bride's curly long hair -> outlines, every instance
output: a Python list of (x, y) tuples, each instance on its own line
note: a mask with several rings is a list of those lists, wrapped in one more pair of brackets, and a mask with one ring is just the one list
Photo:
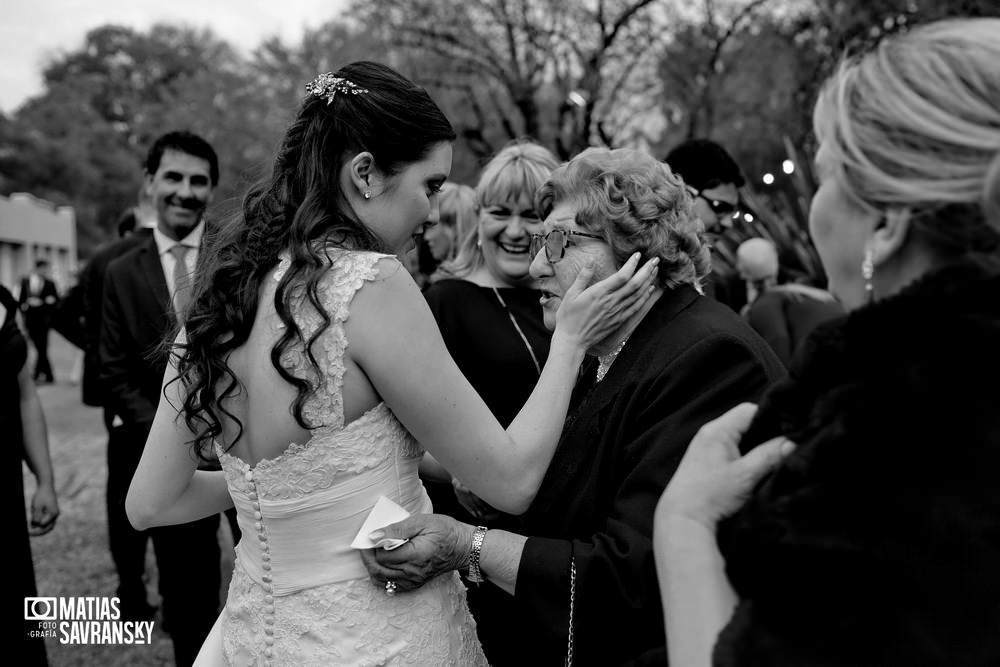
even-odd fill
[[(262, 280), (279, 262), (279, 253), (287, 249), (292, 262), (277, 286), (273, 305), (285, 326), (283, 335), (270, 351), (270, 361), (281, 377), (295, 387), (297, 394), (291, 411), (302, 428), (310, 428), (303, 416), (303, 406), (315, 388), (307, 377), (296, 377), (280, 363), (282, 353), (295, 341), (302, 343), (316, 378), (322, 371), (310, 348), (328, 326), (331, 319), (322, 306), (316, 287), (330, 264), (322, 249), (327, 244), (362, 250), (386, 250), (384, 242), (357, 220), (338, 185), (341, 166), (359, 152), (370, 152), (379, 171), (389, 177), (427, 156), (435, 145), (456, 139), (453, 127), (426, 91), (385, 65), (363, 61), (348, 65), (333, 73), (368, 91), (360, 94), (337, 93), (332, 100), (309, 93), (278, 148), (271, 176), (251, 187), (244, 198), (241, 211), (209, 234), (197, 269), (191, 301), (184, 318), (186, 340), (172, 346), (183, 400), (179, 413), (196, 436), (193, 445), (197, 453), (208, 458), (212, 443), (222, 432), (224, 415), (238, 424), (237, 436), (226, 447), (231, 448), (243, 433), (243, 424), (222, 404), (243, 390), (240, 382), (227, 363), (227, 356), (247, 341), (255, 319)], [(294, 288), (300, 287), (324, 320), (322, 326), (307, 341), (291, 316), (290, 303)]]

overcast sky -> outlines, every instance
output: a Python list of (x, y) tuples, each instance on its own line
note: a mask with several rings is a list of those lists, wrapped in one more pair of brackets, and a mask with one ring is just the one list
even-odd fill
[(349, 0), (1, 0), (0, 5), (0, 109), (9, 113), (29, 97), (41, 91), (41, 70), (49, 57), (81, 47), (86, 31), (101, 25), (113, 23), (142, 30), (158, 22), (182, 23), (197, 27), (208, 27), (235, 46), (247, 52), (264, 38), (277, 35), (287, 42), (298, 42), (304, 27), (316, 27), (339, 14)]

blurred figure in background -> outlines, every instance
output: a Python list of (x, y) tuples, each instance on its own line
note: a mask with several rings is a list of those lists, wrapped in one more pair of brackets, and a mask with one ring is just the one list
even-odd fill
[(415, 245), (411, 248), (400, 251), (397, 257), (421, 291), (428, 287), (432, 262), (429, 257), (430, 253), (420, 233), (414, 236)]
[(18, 301), (20, 309), (23, 314), (25, 327), (36, 352), (36, 359), (32, 375), (34, 380), (41, 384), (54, 383), (54, 378), (50, 361), (48, 357), (48, 339), (53, 317), (59, 298), (58, 290), (50, 276), (48, 260), (40, 259), (36, 261), (34, 270), (22, 279)]
[[(102, 317), (102, 301), (105, 273), (110, 262), (152, 237), (156, 222), (156, 212), (147, 189), (144, 185), (139, 191), (136, 205), (123, 213), (116, 224), (118, 237), (100, 246), (81, 272), (78, 287), (82, 294), (84, 367), (82, 381), (82, 402), (88, 406), (104, 407), (107, 402), (98, 380), (100, 363), (98, 348)], [(105, 409), (105, 425), (110, 429), (111, 419), (110, 410)]]
[(712, 272), (705, 286), (705, 293), (739, 312), (746, 303), (746, 294), (732, 258), (732, 249), (722, 246), (722, 238), (726, 231), (732, 228), (739, 216), (740, 198), (739, 190), (746, 182), (737, 163), (722, 145), (707, 139), (691, 139), (677, 146), (669, 152), (664, 161), (668, 164), (673, 172), (681, 176), (694, 199), (695, 214), (703, 221), (712, 249)]
[(101, 244), (79, 273), (76, 281), (59, 301), (53, 319), (52, 328), (81, 350), (81, 355), (73, 370), (74, 383), (80, 382), (82, 386), (82, 400), (85, 405), (99, 407), (103, 405), (97, 380), (98, 370), (97, 342), (100, 330), (102, 297), (104, 273), (109, 262), (133, 247), (152, 234), (152, 228), (156, 226), (155, 212), (144, 187), (139, 191), (138, 204), (129, 208), (119, 218), (115, 226), (118, 237)]
[[(529, 244), (531, 235), (541, 231), (541, 221), (535, 207), (534, 195), (559, 163), (553, 154), (541, 145), (523, 141), (506, 146), (484, 166), (475, 189), (455, 185), (450, 206), (457, 216), (467, 216), (477, 208), (479, 214), (468, 234), (454, 237), (462, 242), (455, 259), (440, 268), (441, 277), (424, 292), (452, 358), (504, 428), (513, 421), (536, 385), (548, 355), (551, 332), (544, 325), (539, 292), (529, 274)], [(468, 522), (509, 528), (513, 518), (497, 511), (468, 492), (427, 454), (420, 472), (436, 511)], [(503, 619), (514, 612), (510, 597), (497, 588), (469, 587), (469, 602), (487, 658), (495, 664), (516, 647), (511, 644)], [(440, 209), (443, 223), (448, 208), (443, 191)]]
[(750, 324), (769, 344), (787, 368), (795, 352), (811, 331), (820, 323), (844, 314), (844, 309), (831, 293), (814, 287), (790, 283), (779, 284), (778, 278), (780, 270), (778, 253), (774, 244), (767, 239), (756, 237), (743, 242), (737, 249), (737, 269), (746, 286), (748, 304), (742, 309), (742, 314)]
[(656, 557), (673, 665), (856, 667), (899, 665), (986, 667), (1000, 664), (1000, 484), (1000, 344), (1000, 18), (934, 22), (887, 38), (865, 55), (845, 61), (822, 88), (814, 111), (819, 187), (810, 205), (809, 228), (833, 292), (852, 313), (818, 327), (797, 357), (789, 377), (766, 394), (758, 411), (745, 405), (704, 430), (692, 443), (656, 510)]
[[(18, 303), (4, 287), (0, 286), (0, 431), (3, 435), (5, 447), (4, 480), (2, 487), (8, 493), (7, 518), (13, 522), (6, 534), (13, 535), (13, 548), (7, 547), (8, 559), (13, 550), (14, 566), (7, 565), (8, 578), (13, 582), (15, 600), (27, 599), (38, 595), (29, 536), (45, 534), (53, 528), (59, 512), (45, 418), (28, 363), (29, 349), (17, 323)], [(38, 667), (48, 665), (44, 641), (41, 636), (31, 637), (28, 632), (40, 630), (38, 622), (25, 620), (21, 627), (24, 633), (17, 640), (21, 650), (11, 649), (17, 656), (17, 664)], [(26, 462), (36, 481), (30, 509), (30, 523), (26, 520), (24, 509), (23, 462)]]
[(435, 263), (435, 269), (430, 276), (430, 284), (450, 275), (442, 268), (456, 258), (460, 244), (468, 240), (469, 236), (477, 234), (478, 210), (475, 190), (467, 185), (447, 182), (442, 187), (439, 197), (439, 222), (425, 230), (423, 237)]

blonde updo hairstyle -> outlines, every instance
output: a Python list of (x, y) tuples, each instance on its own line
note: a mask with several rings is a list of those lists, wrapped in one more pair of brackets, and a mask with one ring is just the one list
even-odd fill
[(571, 201), (578, 207), (575, 222), (580, 228), (603, 236), (611, 248), (617, 266), (621, 266), (634, 252), (640, 252), (643, 262), (654, 257), (660, 257), (658, 281), (662, 287), (671, 288), (687, 283), (700, 291), (711, 266), (710, 252), (704, 236), (704, 226), (694, 212), (693, 201), (681, 178), (673, 173), (666, 164), (639, 150), (590, 148), (555, 170), (538, 194), (538, 210), (544, 218), (561, 202)]
[(937, 252), (950, 257), (973, 251), (993, 252), (1000, 243), (1000, 18), (942, 20), (883, 40), (875, 50), (859, 58), (845, 60), (821, 91), (813, 114), (816, 133), (833, 159), (835, 176), (848, 194), (865, 209), (880, 211), (895, 207), (911, 209), (911, 230)]
[(449, 274), (459, 277), (465, 276), (481, 266), (484, 260), (479, 244), (478, 223), (485, 209), (496, 205), (514, 203), (524, 197), (529, 201), (534, 201), (536, 192), (560, 163), (553, 153), (539, 144), (525, 140), (517, 140), (505, 146), (483, 168), (475, 189), (478, 218), (474, 231), (465, 237), (460, 237), (458, 254), (454, 261), (447, 264), (444, 268)]

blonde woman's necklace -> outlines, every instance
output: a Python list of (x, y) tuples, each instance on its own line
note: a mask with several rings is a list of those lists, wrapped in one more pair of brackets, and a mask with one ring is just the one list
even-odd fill
[(519, 325), (516, 319), (504, 300), (495, 286), (491, 288), (498, 301), (508, 316), (516, 331), (520, 337), (526, 348), (539, 376), (541, 373), (541, 367), (531, 344), (527, 337)]

